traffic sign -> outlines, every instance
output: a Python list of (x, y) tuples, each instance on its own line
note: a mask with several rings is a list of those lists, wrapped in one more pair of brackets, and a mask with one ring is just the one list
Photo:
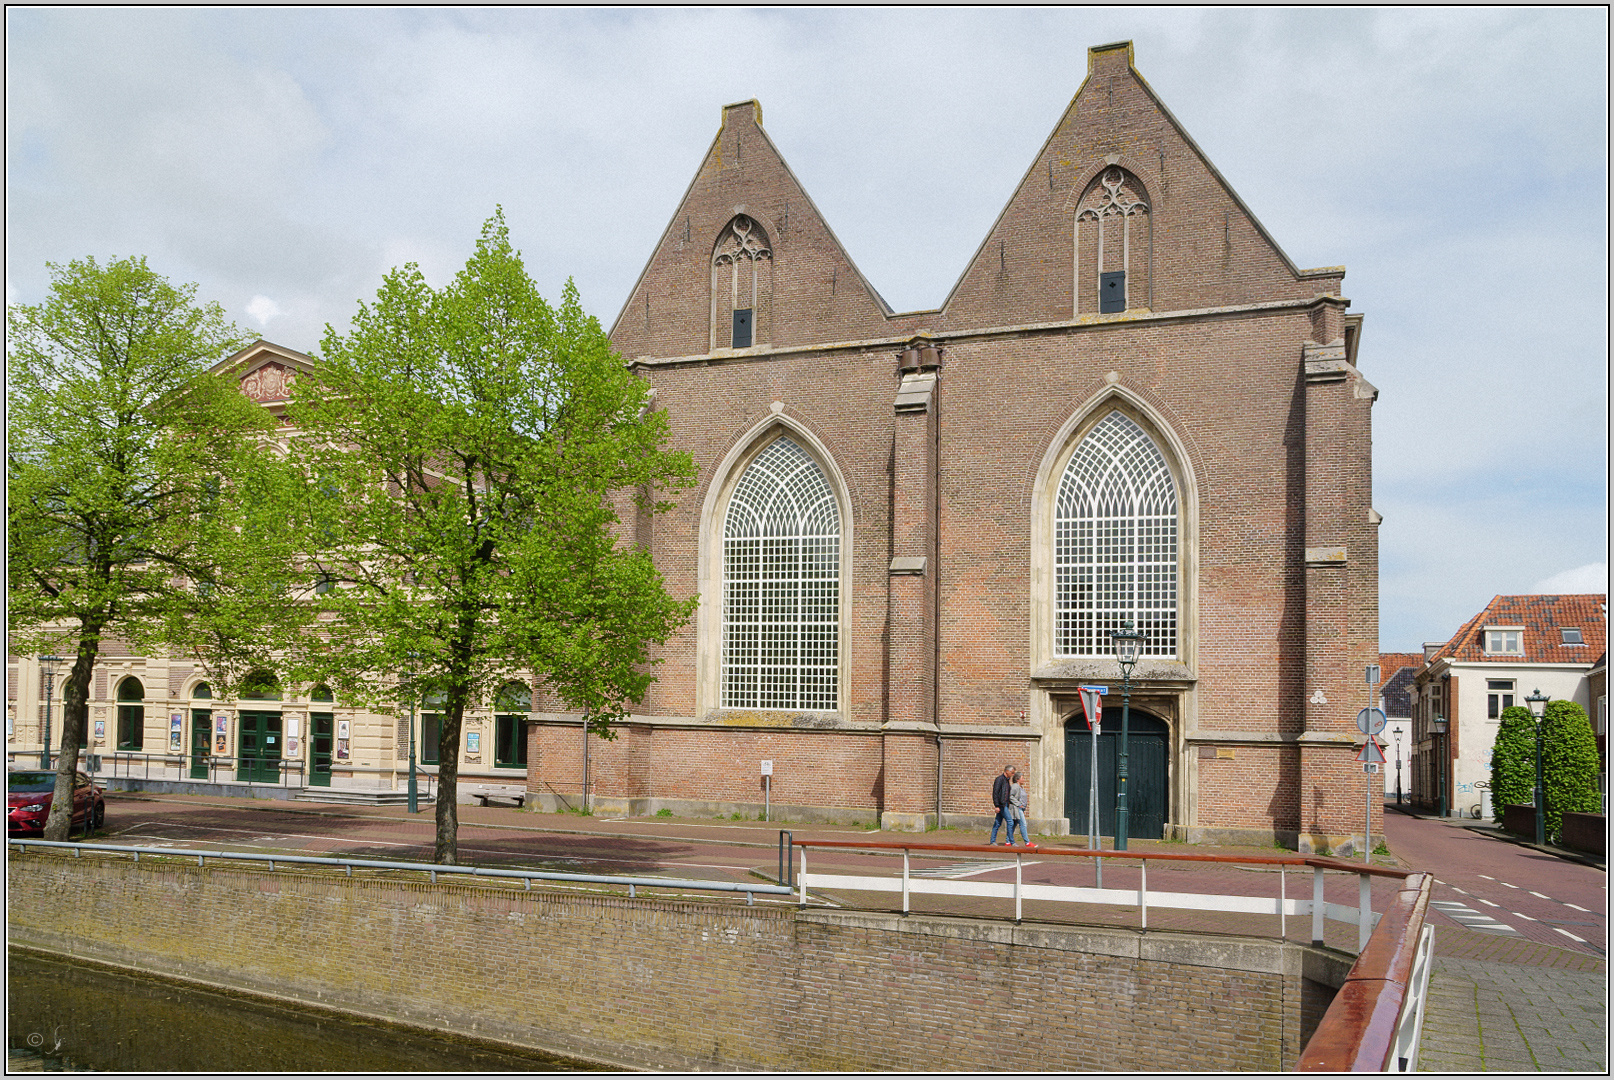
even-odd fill
[(1090, 729), (1096, 733), (1100, 732), (1102, 721), (1102, 703), (1101, 698), (1108, 693), (1108, 686), (1078, 686), (1078, 691), (1084, 716)]
[(1362, 767), (1365, 774), (1373, 775), (1379, 773), (1380, 765), (1376, 762), (1366, 762)]
[(1380, 764), (1386, 761), (1382, 748), (1375, 738), (1370, 736), (1364, 744), (1355, 759), (1363, 763)]
[(1380, 709), (1375, 707), (1360, 710), (1356, 718), (1356, 723), (1359, 731), (1370, 736), (1375, 736), (1379, 734), (1385, 729), (1387, 722), (1386, 714)]

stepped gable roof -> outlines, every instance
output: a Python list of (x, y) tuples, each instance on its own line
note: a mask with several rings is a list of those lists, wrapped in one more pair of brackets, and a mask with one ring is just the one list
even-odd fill
[[(1467, 622), (1431, 659), (1467, 662), (1587, 664), (1588, 668), (1606, 649), (1606, 594), (1527, 594), (1496, 596), (1486, 608)], [(1522, 628), (1522, 655), (1498, 655), (1483, 651), (1485, 628)], [(1567, 627), (1581, 630), (1582, 645), (1563, 644), (1561, 631)]]

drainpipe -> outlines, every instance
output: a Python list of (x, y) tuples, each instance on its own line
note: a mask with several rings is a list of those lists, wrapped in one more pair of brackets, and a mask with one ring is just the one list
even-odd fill
[(938, 730), (936, 736), (937, 756), (936, 789), (935, 801), (936, 807), (937, 829), (941, 828), (942, 795), (943, 743), (938, 721)]

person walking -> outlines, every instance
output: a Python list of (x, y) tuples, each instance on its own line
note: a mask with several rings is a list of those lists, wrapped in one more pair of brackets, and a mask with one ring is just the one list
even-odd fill
[(989, 847), (997, 844), (997, 836), (1000, 825), (1008, 824), (1010, 833), (1005, 842), (1005, 847), (1012, 843), (1012, 815), (1010, 798), (1011, 776), (1014, 770), (1012, 764), (1007, 764), (993, 782), (992, 799), (996, 811), (989, 841)]
[(1015, 828), (1019, 828), (1022, 841), (1026, 846), (1032, 846), (1029, 839), (1028, 824), (1029, 794), (1027, 788), (1021, 784), (1021, 774), (1017, 770), (1011, 774), (1010, 791), (1010, 804), (1011, 816), (1008, 832), (1009, 842), (1013, 844)]

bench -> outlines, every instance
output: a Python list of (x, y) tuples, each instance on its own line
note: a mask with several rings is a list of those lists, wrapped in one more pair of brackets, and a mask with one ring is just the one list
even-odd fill
[(509, 794), (478, 792), (472, 795), (484, 807), (497, 804), (493, 800), (498, 800), (497, 805), (502, 805), (508, 802), (518, 809), (524, 807), (525, 793)]

